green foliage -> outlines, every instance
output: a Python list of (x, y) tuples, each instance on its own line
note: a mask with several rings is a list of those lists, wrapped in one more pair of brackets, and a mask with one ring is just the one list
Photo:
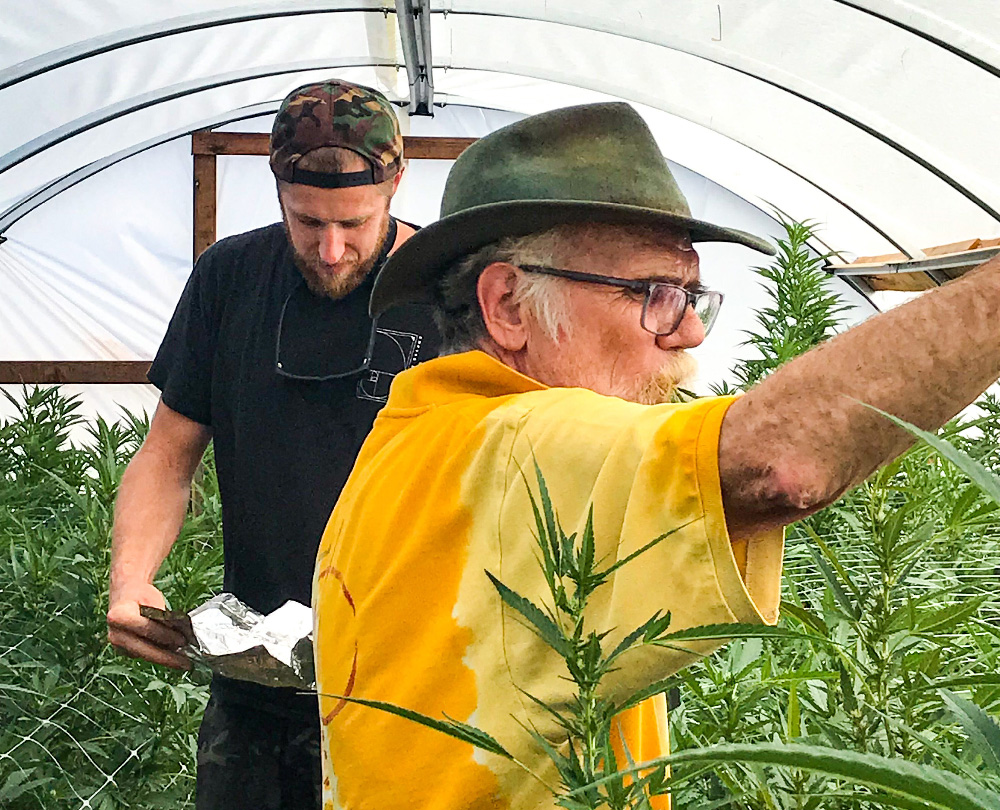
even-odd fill
[[(493, 578), (499, 597), (564, 658), (579, 698), (556, 716), (572, 744), (555, 750), (547, 740), (535, 740), (556, 761), (563, 784), (551, 787), (565, 808), (644, 807), (645, 795), (667, 788), (663, 769), (616, 761), (609, 745), (608, 720), (615, 712), (679, 684), (682, 705), (671, 713), (673, 778), (669, 782), (678, 810), (867, 810), (871, 808), (1000, 808), (1000, 674), (1000, 513), (995, 486), (1000, 467), (1000, 399), (988, 393), (977, 403), (980, 415), (952, 423), (885, 468), (833, 506), (788, 529), (780, 628), (732, 626), (671, 633), (668, 615), (655, 614), (614, 647), (578, 619), (611, 570), (595, 558), (592, 528), (577, 536), (563, 533), (541, 475), (536, 470), (535, 533), (549, 592), (544, 604), (534, 604)], [(18, 416), (0, 424), (0, 806), (17, 810), (44, 808), (180, 807), (189, 804), (193, 788), (195, 731), (207, 693), (189, 677), (117, 656), (105, 644), (106, 586), (113, 497), (122, 471), (148, 426), (133, 416), (122, 426), (95, 421), (82, 447), (69, 443), (70, 432), (84, 428), (77, 402), (51, 389), (32, 389), (13, 399)], [(811, 225), (788, 221), (775, 265), (762, 269), (772, 301), (747, 339), (759, 356), (735, 369), (743, 389), (835, 332), (844, 308), (831, 292), (818, 259), (807, 254)], [(189, 609), (220, 588), (222, 519), (210, 450), (185, 528), (157, 581), (174, 607)], [(601, 700), (596, 686), (615, 660), (633, 646), (734, 637), (721, 651), (613, 706)], [(377, 705), (504, 757), (510, 755), (487, 733), (450, 718), (426, 718), (395, 706)]]
[[(829, 275), (821, 269), (828, 255), (814, 255), (809, 248), (809, 241), (815, 238), (815, 224), (810, 222), (796, 222), (777, 214), (786, 232), (785, 238), (777, 240), (778, 252), (771, 265), (753, 268), (770, 284), (764, 286), (772, 304), (754, 315), (760, 330), (747, 333), (745, 344), (755, 348), (759, 357), (742, 362), (734, 370), (738, 389), (746, 389), (759, 381), (775, 368), (822, 342), (833, 335), (842, 322), (840, 315), (849, 309), (832, 289)], [(727, 392), (726, 387), (719, 387), (717, 393)]]
[[(808, 639), (780, 643), (739, 641), (685, 672), (681, 706), (670, 719), (676, 749), (720, 751), (731, 744), (761, 746), (804, 744), (882, 757), (897, 765), (907, 762), (955, 773), (995, 792), (1000, 782), (992, 761), (992, 718), (1000, 708), (1000, 680), (997, 676), (1000, 605), (994, 582), (1000, 567), (1000, 510), (996, 501), (996, 474), (1000, 468), (1000, 401), (988, 393), (977, 404), (982, 416), (948, 424), (939, 434), (917, 433), (926, 442), (895, 461), (833, 506), (788, 529), (781, 626), (806, 630), (837, 644), (820, 644)], [(770, 293), (776, 305), (758, 316), (763, 332), (748, 337), (762, 356), (735, 369), (742, 388), (756, 383), (787, 360), (831, 335), (839, 308), (822, 286), (816, 261), (790, 260), (804, 253), (808, 227), (785, 222), (788, 234), (773, 268), (761, 272), (774, 284)], [(838, 789), (828, 778), (802, 767), (778, 768), (772, 762), (720, 758), (717, 768), (675, 785), (679, 807), (857, 810), (875, 806), (931, 806), (925, 804), (886, 804), (888, 798)]]
[[(121, 474), (149, 427), (145, 419), (128, 414), (121, 424), (98, 419), (87, 425), (78, 413), (80, 403), (52, 388), (35, 388), (7, 398), (18, 410), (13, 418), (0, 424), (0, 806), (14, 810), (69, 808), (181, 807), (190, 804), (194, 781), (194, 753), (197, 728), (207, 695), (205, 687), (182, 675), (117, 655), (107, 646), (105, 620), (113, 504)], [(221, 586), (220, 508), (210, 453), (197, 493), (200, 511), (191, 515), (158, 583), (173, 605), (189, 609)], [(83, 431), (86, 439), (78, 446), (70, 442), (71, 431)]]
[[(879, 807), (985, 810), (1000, 807), (1000, 728), (994, 718), (1000, 708), (1000, 603), (994, 582), (1000, 571), (1000, 488), (1000, 401), (988, 393), (978, 404), (982, 417), (948, 425), (937, 436), (906, 426), (924, 441), (830, 508), (788, 529), (782, 618), (778, 629), (732, 626), (669, 633), (669, 616), (654, 615), (613, 650), (604, 650), (604, 636), (577, 623), (590, 595), (605, 579), (594, 558), (590, 527), (581, 538), (563, 533), (540, 472), (536, 470), (538, 497), (533, 499), (535, 531), (552, 602), (536, 605), (490, 577), (502, 600), (563, 658), (578, 695), (568, 711), (555, 714), (569, 744), (556, 749), (542, 738), (535, 741), (556, 762), (563, 784), (551, 787), (561, 806), (576, 809), (646, 807), (646, 796), (670, 788), (677, 808), (716, 810), (863, 810)], [(741, 388), (755, 384), (784, 362), (830, 337), (844, 308), (826, 286), (826, 278), (806, 249), (810, 226), (785, 221), (788, 236), (773, 267), (759, 269), (771, 282), (772, 306), (758, 315), (761, 331), (748, 337), (761, 356), (735, 369)], [(734, 638), (725, 649), (612, 707), (596, 698), (595, 684), (617, 656), (633, 645), (727, 636)], [(617, 763), (608, 745), (608, 724), (613, 713), (680, 683), (681, 707), (670, 714), (675, 754), (658, 763)], [(429, 718), (414, 719), (476, 744), (469, 726), (460, 735)], [(674, 769), (669, 782), (662, 768), (666, 762)]]

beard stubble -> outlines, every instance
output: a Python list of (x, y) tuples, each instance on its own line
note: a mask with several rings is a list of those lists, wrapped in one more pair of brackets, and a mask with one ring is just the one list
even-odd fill
[(336, 300), (344, 297), (358, 288), (372, 270), (384, 248), (388, 235), (390, 216), (387, 202), (377, 242), (372, 252), (350, 268), (330, 278), (326, 278), (315, 269), (315, 262), (311, 262), (296, 250), (289, 234), (287, 220), (283, 219), (287, 238), (292, 251), (293, 260), (310, 291), (316, 295)]
[(678, 388), (689, 383), (697, 373), (697, 360), (685, 350), (677, 350), (661, 368), (658, 372), (643, 383), (639, 388), (633, 400), (639, 404), (652, 405), (673, 401)]

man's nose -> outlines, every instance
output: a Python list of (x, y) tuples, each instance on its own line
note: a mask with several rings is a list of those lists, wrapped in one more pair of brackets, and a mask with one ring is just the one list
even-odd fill
[(695, 312), (693, 306), (688, 305), (680, 324), (674, 332), (665, 336), (657, 336), (656, 340), (661, 349), (675, 349), (679, 348), (686, 349), (693, 348), (701, 344), (705, 338), (705, 331), (704, 324)]
[(340, 261), (346, 250), (346, 245), (343, 230), (339, 225), (328, 225), (323, 230), (320, 237), (319, 248), (319, 257), (326, 264), (332, 265)]

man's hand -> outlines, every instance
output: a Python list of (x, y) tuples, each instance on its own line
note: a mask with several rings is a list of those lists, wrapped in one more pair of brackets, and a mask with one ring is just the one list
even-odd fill
[(140, 615), (139, 604), (163, 609), (165, 601), (160, 591), (150, 584), (178, 534), (186, 513), (192, 477), (211, 436), (208, 428), (172, 410), (160, 401), (145, 440), (124, 473), (116, 502), (112, 547), (109, 608), (107, 616), (109, 642), (125, 654), (179, 669), (191, 669), (190, 661), (176, 651), (185, 641), (180, 634)]
[(107, 614), (108, 640), (117, 649), (127, 655), (181, 670), (190, 670), (191, 660), (177, 651), (185, 642), (182, 635), (159, 623), (141, 616), (139, 606), (144, 605), (163, 609), (166, 605), (162, 593), (153, 585), (145, 583), (113, 589), (109, 609)]

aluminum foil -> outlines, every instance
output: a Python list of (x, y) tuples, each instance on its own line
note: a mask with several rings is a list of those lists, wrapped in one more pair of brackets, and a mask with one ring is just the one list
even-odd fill
[(277, 687), (291, 687), (313, 691), (315, 686), (312, 640), (312, 612), (309, 607), (291, 600), (265, 616), (247, 606), (232, 594), (223, 592), (188, 613), (162, 610), (147, 606), (139, 606), (143, 616), (166, 625), (184, 636), (186, 643), (180, 651), (195, 661), (204, 663), (215, 673), (227, 677)]

